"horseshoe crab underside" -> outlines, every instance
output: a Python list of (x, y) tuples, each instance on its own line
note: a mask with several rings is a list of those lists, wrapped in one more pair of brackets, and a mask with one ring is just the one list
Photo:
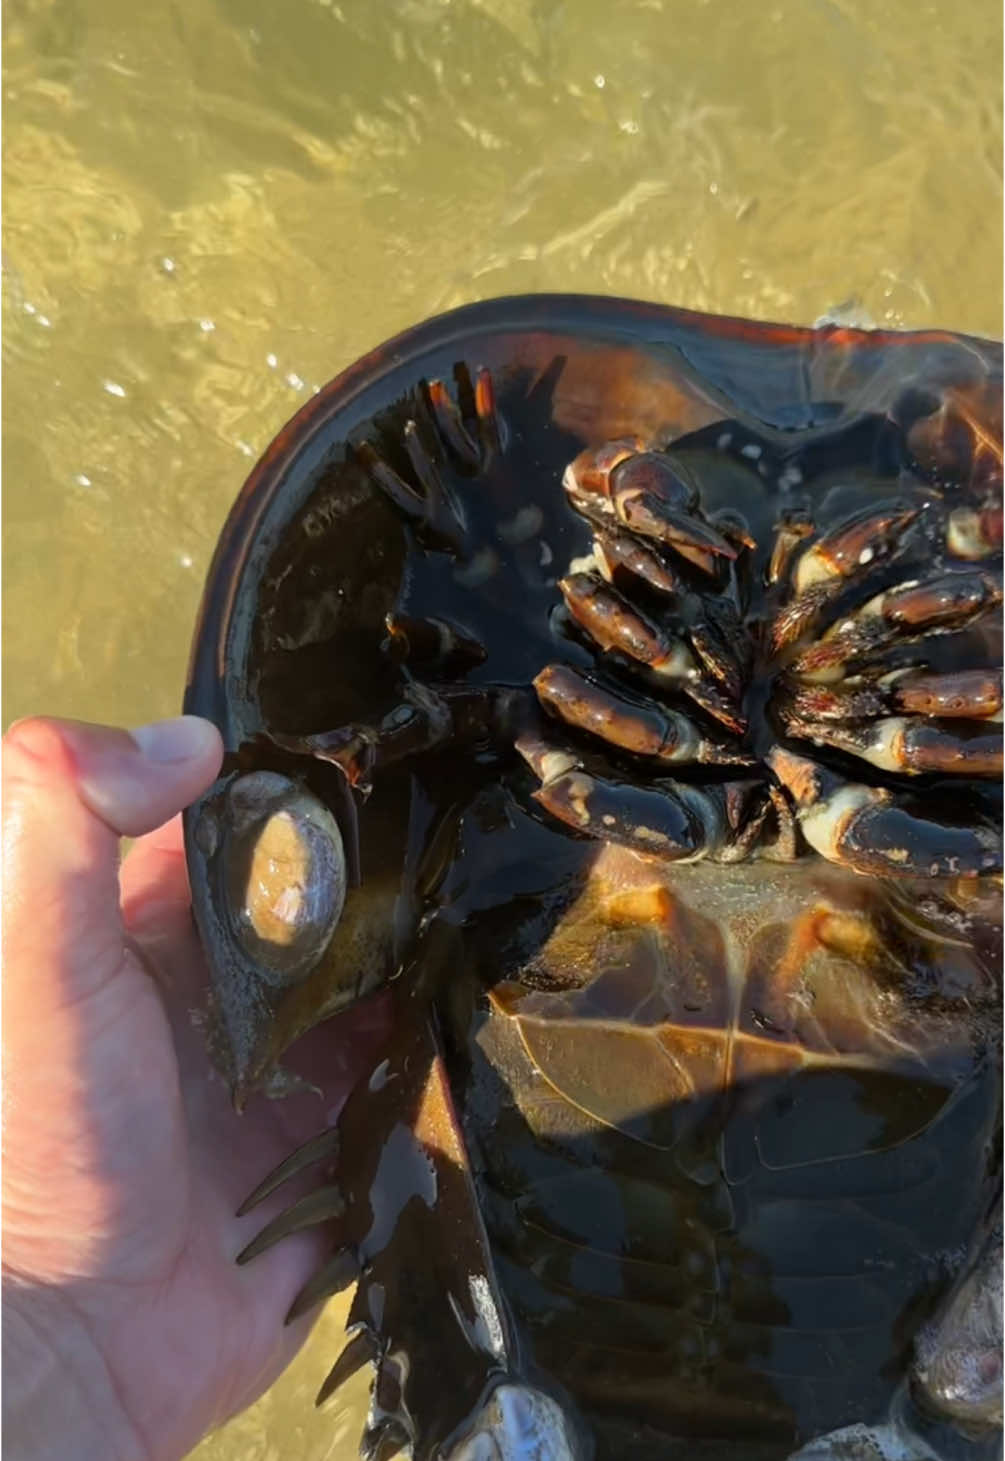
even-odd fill
[(321, 1394), (366, 1362), (376, 1375), (363, 1455), (426, 1458), (744, 1457), (989, 1457), (1000, 1444), (1001, 349), (963, 336), (761, 326), (615, 300), (543, 297), (474, 306), (405, 334), (334, 381), (283, 432), (252, 475), (223, 533), (204, 601), (186, 708), (217, 720), (230, 750), (221, 778), (186, 821), (194, 905), (211, 966), (213, 1049), (241, 1104), (254, 1088), (282, 1089), (281, 1054), (303, 1033), (382, 990), (392, 1010), (387, 1044), (336, 1120), (251, 1194), (249, 1207), (289, 1179), (302, 1186), (240, 1260), (301, 1227), (324, 1223), (330, 1257), (293, 1306), (297, 1314), (355, 1280), (348, 1341)]

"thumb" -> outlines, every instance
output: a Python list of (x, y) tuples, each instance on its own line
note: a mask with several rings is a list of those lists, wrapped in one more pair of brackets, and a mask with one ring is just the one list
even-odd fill
[(185, 716), (148, 725), (133, 732), (77, 722), (37, 718), (16, 723), (4, 738), (3, 816), (5, 985), (15, 1014), (27, 1004), (39, 1021), (55, 1007), (75, 1002), (100, 987), (123, 965), (124, 937), (119, 905), (118, 862), (120, 836), (137, 836), (157, 827), (200, 794), (211, 783), (221, 765), (222, 745), (216, 727), (196, 717)]

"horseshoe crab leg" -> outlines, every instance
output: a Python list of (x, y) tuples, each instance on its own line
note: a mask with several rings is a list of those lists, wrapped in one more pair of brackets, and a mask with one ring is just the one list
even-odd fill
[(670, 861), (698, 861), (725, 847), (731, 838), (737, 812), (729, 805), (731, 798), (748, 799), (757, 783), (749, 782), (700, 787), (661, 779), (646, 786), (587, 774), (576, 754), (529, 734), (517, 738), (516, 749), (542, 782), (532, 796), (555, 818), (585, 835), (627, 846), (640, 853)]
[(790, 711), (797, 717), (809, 720), (844, 721), (877, 718), (892, 711), (949, 719), (1000, 720), (1003, 701), (1003, 676), (1001, 670), (979, 669), (935, 673), (907, 668), (887, 674), (874, 683), (860, 677), (834, 688), (825, 685), (805, 684), (791, 678), (784, 684), (784, 696), (778, 699), (784, 719)]
[(656, 493), (629, 485), (621, 488), (615, 500), (617, 518), (630, 530), (665, 545), (706, 572), (714, 571), (716, 558), (735, 559), (739, 551), (729, 539), (716, 529), (689, 513), (673, 509)]
[(742, 714), (723, 694), (704, 681), (694, 655), (682, 639), (666, 632), (653, 623), (595, 573), (574, 573), (559, 581), (559, 587), (571, 616), (601, 649), (620, 652), (636, 663), (644, 666), (662, 679), (677, 685), (682, 692), (734, 731), (741, 732), (747, 727)]
[(788, 575), (794, 555), (800, 546), (814, 531), (814, 525), (807, 506), (789, 508), (774, 526), (774, 539), (771, 557), (766, 572), (767, 584), (772, 585), (780, 582)]
[(633, 456), (645, 451), (645, 444), (639, 436), (630, 435), (604, 443), (598, 447), (585, 448), (567, 467), (563, 479), (563, 485), (568, 495), (575, 500), (577, 507), (580, 499), (587, 501), (591, 495), (606, 500), (610, 495), (610, 475), (616, 467)]
[(679, 595), (683, 587), (680, 577), (654, 548), (640, 542), (629, 533), (611, 525), (604, 528), (596, 528), (594, 534), (594, 555), (600, 572), (607, 581), (616, 586), (626, 577), (640, 579), (657, 592), (669, 596)]
[(784, 713), (787, 732), (793, 737), (838, 749), (859, 757), (881, 770), (912, 775), (923, 773), (950, 773), (985, 778), (1001, 776), (1003, 768), (1003, 747), (1001, 731), (991, 731), (980, 725), (968, 729), (963, 726), (944, 725), (924, 717), (886, 717), (855, 725), (809, 720)]
[(898, 678), (891, 688), (891, 697), (897, 708), (910, 712), (945, 717), (971, 717), (979, 719), (1000, 719), (1003, 705), (1003, 670), (979, 669), (942, 673), (908, 672)]
[(738, 622), (731, 624), (727, 617), (728, 611), (725, 605), (710, 606), (705, 607), (705, 615), (703, 619), (695, 615), (688, 627), (688, 637), (702, 664), (721, 685), (729, 698), (738, 703), (743, 693), (747, 655), (747, 640), (742, 625)]
[(401, 440), (415, 480), (410, 483), (397, 472), (369, 440), (354, 447), (356, 458), (369, 477), (416, 532), (433, 546), (464, 556), (466, 550), (467, 528), (463, 505), (457, 501), (440, 468), (455, 462), (468, 474), (484, 468), (491, 453), (501, 445), (502, 424), (497, 410), (490, 372), (479, 369), (473, 389), (466, 368), (458, 370), (459, 384), (472, 398), (479, 437), (476, 441), (444, 383), (437, 378), (425, 384), (426, 436), (434, 439), (431, 450), (413, 417), (405, 421)]
[(355, 447), (356, 458), (374, 484), (379, 488), (400, 514), (419, 534), (433, 545), (458, 554), (462, 553), (466, 534), (463, 518), (430, 458), (418, 440), (416, 422), (408, 421), (405, 427), (405, 445), (420, 482), (418, 489), (406, 482), (369, 442), (364, 442)]
[(533, 682), (538, 698), (544, 708), (573, 728), (585, 731), (620, 749), (665, 762), (750, 765), (752, 759), (736, 751), (707, 740), (688, 717), (671, 709), (637, 701), (603, 686), (567, 666), (550, 665), (540, 672)]
[(752, 535), (749, 523), (742, 513), (733, 508), (722, 508), (711, 515), (710, 522), (712, 527), (726, 537), (736, 550), (737, 558), (743, 550), (754, 551), (757, 547), (757, 539)]
[(878, 510), (871, 508), (851, 514), (833, 529), (823, 535), (798, 558), (793, 574), (794, 597), (781, 608), (772, 627), (772, 649), (776, 652), (803, 635), (818, 618), (825, 605), (835, 597), (843, 587), (872, 572), (876, 563), (886, 560), (899, 550), (904, 530), (918, 517), (920, 508), (905, 502), (894, 502)]
[(808, 844), (827, 860), (846, 865), (858, 872), (892, 876), (969, 877), (1002, 871), (1001, 834), (986, 826), (952, 826), (917, 816), (904, 806), (904, 799), (887, 790), (849, 782), (815, 762), (776, 746), (765, 760), (795, 804), (800, 828)]
[[(467, 365), (462, 362), (454, 370), (460, 408), (442, 380), (432, 378), (425, 387), (426, 402), (439, 436), (461, 466), (471, 472), (484, 468), (488, 459), (502, 444), (503, 424), (497, 408), (494, 387), (490, 371), (484, 367), (477, 369), (473, 383)], [(469, 413), (469, 420), (465, 422), (461, 407)], [(470, 411), (473, 407), (474, 419), (470, 421)]]
[(461, 464), (473, 470), (481, 464), (481, 454), (478, 445), (469, 432), (458, 408), (443, 381), (439, 379), (431, 379), (426, 386), (428, 404), (441, 437)]
[(625, 532), (610, 528), (594, 530), (594, 557), (601, 576), (617, 591), (621, 585), (630, 590), (625, 580), (638, 579), (663, 596), (673, 599), (684, 620), (690, 642), (702, 663), (736, 700), (741, 695), (743, 678), (742, 656), (737, 647), (746, 637), (737, 615), (728, 602), (703, 599), (688, 590), (678, 575), (658, 552)]
[(351, 725), (316, 734), (296, 735), (274, 732), (266, 739), (286, 752), (312, 757), (338, 766), (350, 784), (367, 795), (372, 786), (373, 775), (383, 767), (455, 743), (467, 743), (496, 735), (506, 738), (514, 716), (526, 701), (528, 692), (506, 688), (447, 685), (434, 688), (410, 679), (405, 685), (402, 699), (377, 726)]
[(768, 789), (769, 802), (776, 814), (777, 832), (774, 842), (766, 850), (765, 855), (774, 861), (795, 862), (799, 854), (797, 822), (790, 802), (778, 784), (769, 784)]
[(729, 538), (702, 518), (698, 510), (698, 488), (661, 453), (641, 450), (637, 439), (624, 439), (582, 452), (568, 467), (562, 482), (573, 506), (590, 518), (599, 510), (641, 537), (661, 543), (706, 572), (714, 573), (718, 559), (735, 560), (739, 550)]
[(909, 580), (893, 587), (867, 601), (860, 609), (844, 618), (791, 663), (791, 672), (805, 678), (823, 681), (840, 678), (846, 665), (898, 642), (906, 642), (932, 634), (945, 634), (965, 628), (1002, 603), (1003, 587), (1001, 571), (969, 570), (941, 574), (925, 581)]
[(890, 417), (902, 431), (905, 444), (915, 467), (932, 480), (975, 489), (988, 486), (1001, 492), (1002, 444), (1001, 424), (1002, 414), (1000, 385), (985, 383), (965, 388), (949, 388), (930, 393), (909, 388), (895, 401), (890, 411)]
[(486, 367), (480, 367), (476, 373), (474, 394), (476, 413), (483, 439), (491, 449), (500, 449), (503, 444), (504, 423), (497, 406), (494, 384), (491, 373)]
[(393, 611), (386, 615), (385, 623), (388, 633), (386, 648), (393, 656), (410, 664), (436, 665), (438, 670), (445, 673), (449, 670), (459, 673), (484, 662), (487, 657), (487, 650), (476, 638), (450, 621), (436, 617), (417, 617)]

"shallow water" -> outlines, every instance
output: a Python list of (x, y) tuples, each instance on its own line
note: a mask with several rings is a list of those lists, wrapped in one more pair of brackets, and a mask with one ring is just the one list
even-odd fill
[[(633, 295), (704, 309), (807, 322), (846, 303), (875, 323), (1001, 333), (1001, 14), (991, 0), (960, 0), (952, 8), (909, 0), (780, 0), (776, 3), (562, 0), (290, 0), (192, 0), (175, 7), (21, 1), (5, 8), (5, 720), (36, 710), (130, 723), (177, 710), (200, 585), (225, 514), (254, 458), (311, 390), (379, 340), (429, 314), (475, 298), (513, 292), (569, 289)], [(334, 1307), (296, 1365), (260, 1405), (199, 1448), (200, 1461), (347, 1461), (355, 1452), (364, 1378), (322, 1417), (309, 1407), (339, 1333)]]

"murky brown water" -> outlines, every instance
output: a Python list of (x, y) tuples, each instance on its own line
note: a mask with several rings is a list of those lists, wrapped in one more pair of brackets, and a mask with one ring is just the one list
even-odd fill
[[(636, 295), (704, 309), (807, 322), (851, 298), (876, 323), (1001, 333), (1001, 13), (994, 0), (958, 0), (952, 7), (915, 0), (718, 0), (381, 0), (188, 0), (169, 8), (116, 0), (11, 1), (6, 21), (4, 312), (5, 720), (38, 710), (130, 723), (177, 710), (200, 585), (222, 520), (252, 461), (308, 392), (379, 340), (429, 314), (475, 298), (518, 291), (571, 289)], [(354, 1455), (365, 1380), (322, 1417), (309, 1408), (340, 1328), (332, 1310), (295, 1366), (260, 1405), (198, 1448), (199, 1461), (346, 1461)]]

